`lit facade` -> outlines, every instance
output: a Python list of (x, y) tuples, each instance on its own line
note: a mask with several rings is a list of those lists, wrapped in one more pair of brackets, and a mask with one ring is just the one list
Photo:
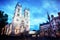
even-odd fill
[[(42, 24), (40, 24), (40, 31), (45, 33), (45, 36), (47, 34), (51, 36), (54, 36), (58, 34), (55, 34), (59, 31), (60, 27), (60, 12), (58, 12), (58, 16), (56, 17), (55, 18), (52, 14), (51, 17), (49, 20), (50, 21)], [(48, 16), (49, 18), (49, 15)], [(50, 35), (50, 33), (51, 33), (51, 34)]]
[(15, 34), (19, 34), (24, 32), (25, 31), (29, 31), (30, 29), (30, 14), (29, 9), (24, 9), (24, 15), (22, 15), (22, 5), (18, 3), (16, 4), (18, 5), (16, 5), (14, 14), (13, 19), (10, 25), (7, 27), (7, 24), (6, 26), (7, 30), (6, 28), (6, 35)]

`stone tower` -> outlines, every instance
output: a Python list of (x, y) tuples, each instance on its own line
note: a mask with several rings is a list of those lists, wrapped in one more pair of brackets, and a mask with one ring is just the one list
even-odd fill
[(21, 17), (22, 7), (18, 2), (15, 8), (15, 11), (13, 19), (13, 23), (15, 27), (20, 25), (21, 21)]
[(29, 31), (30, 27), (30, 14), (29, 9), (25, 9), (24, 12), (25, 23), (26, 31)]
[(13, 24), (13, 29), (15, 33), (15, 34), (20, 32), (20, 30), (21, 18), (22, 7), (21, 4), (17, 3), (16, 8), (15, 6), (15, 11), (13, 19), (13, 23), (12, 26)]
[(12, 22), (8, 28), (7, 29), (7, 33), (5, 34), (17, 34), (22, 33), (26, 31), (29, 31), (30, 29), (30, 14), (29, 9), (25, 9), (24, 11), (24, 15), (22, 15), (22, 5), (18, 3), (16, 4), (18, 5), (16, 5), (14, 14)]

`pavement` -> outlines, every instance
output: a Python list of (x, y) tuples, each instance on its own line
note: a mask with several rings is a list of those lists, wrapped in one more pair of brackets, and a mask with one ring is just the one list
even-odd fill
[(10, 36), (2, 35), (4, 36), (0, 36), (0, 40), (60, 40), (60, 38), (58, 36), (57, 38), (51, 37), (45, 37), (47, 36), (43, 37), (33, 37), (29, 36), (31, 37), (21, 36)]

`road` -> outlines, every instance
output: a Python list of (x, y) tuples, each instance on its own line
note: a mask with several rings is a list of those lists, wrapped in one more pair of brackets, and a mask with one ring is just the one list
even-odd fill
[(47, 37), (31, 37), (19, 36), (2, 36), (1, 35), (0, 40), (60, 40), (59, 38)]

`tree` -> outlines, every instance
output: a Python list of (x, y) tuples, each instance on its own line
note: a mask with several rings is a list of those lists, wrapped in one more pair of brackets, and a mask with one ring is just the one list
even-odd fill
[(1, 31), (3, 27), (7, 24), (8, 24), (7, 19), (8, 21), (8, 15), (3, 13), (5, 12), (0, 10), (0, 33), (1, 35)]

